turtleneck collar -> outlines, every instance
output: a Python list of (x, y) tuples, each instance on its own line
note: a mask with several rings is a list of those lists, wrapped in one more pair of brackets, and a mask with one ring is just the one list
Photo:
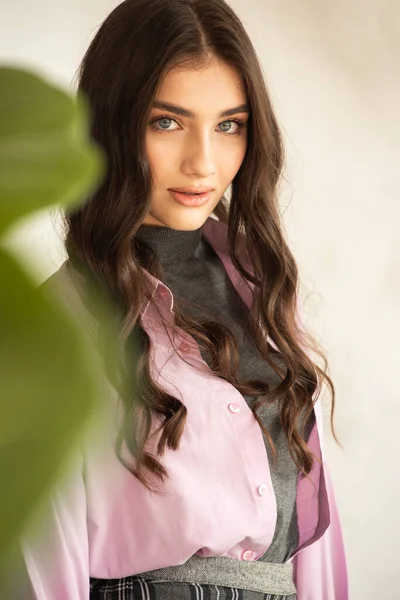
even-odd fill
[(136, 235), (137, 239), (146, 243), (156, 251), (159, 260), (162, 265), (172, 264), (177, 262), (181, 263), (193, 259), (196, 251), (200, 245), (202, 237), (202, 228), (192, 231), (187, 231), (175, 230), (171, 228), (152, 225), (142, 224), (139, 228)]

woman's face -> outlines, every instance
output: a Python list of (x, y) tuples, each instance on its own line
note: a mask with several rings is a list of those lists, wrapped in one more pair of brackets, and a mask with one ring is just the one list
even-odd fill
[[(150, 209), (142, 223), (166, 227), (178, 230), (195, 230), (201, 227), (211, 214), (237, 173), (245, 156), (247, 141), (247, 124), (248, 116), (247, 100), (240, 78), (234, 69), (214, 58), (212, 63), (201, 69), (174, 69), (167, 74), (157, 94), (150, 116), (146, 136), (146, 150), (153, 178), (153, 190)], [(206, 204), (196, 206), (182, 205), (170, 191), (190, 186), (213, 189)]]

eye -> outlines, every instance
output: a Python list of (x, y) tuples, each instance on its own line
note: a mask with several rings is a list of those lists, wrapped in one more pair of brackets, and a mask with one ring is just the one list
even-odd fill
[[(245, 125), (244, 121), (242, 121), (238, 119), (234, 119), (232, 120), (228, 120), (223, 122), (219, 124), (219, 127), (223, 127), (221, 131), (224, 133), (227, 133), (231, 135), (239, 135), (244, 127)], [(236, 129), (232, 130), (232, 124), (236, 125)], [(225, 127), (229, 125), (229, 128)]]
[(169, 127), (172, 123), (178, 124), (177, 123), (173, 118), (165, 116), (161, 116), (151, 121), (150, 125), (157, 131), (169, 131), (173, 130)]

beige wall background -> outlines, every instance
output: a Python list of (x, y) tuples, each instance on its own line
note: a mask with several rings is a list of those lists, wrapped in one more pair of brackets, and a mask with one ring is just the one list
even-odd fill
[[(301, 270), (308, 322), (327, 352), (337, 391), (336, 429), (345, 450), (335, 445), (326, 426), (326, 448), (341, 515), (347, 551), (352, 600), (398, 599), (400, 524), (399, 497), (400, 409), (399, 356), (400, 320), (399, 166), (400, 46), (400, 3), (395, 0), (302, 0), (230, 0), (231, 6), (238, 12), (256, 46), (285, 137), (287, 153), (286, 182), (282, 190), (282, 207), (287, 233)], [(1, 7), (0, 32), (0, 61), (28, 66), (68, 88), (80, 60), (99, 23), (119, 3), (108, 0), (71, 0), (67, 3), (21, 0)], [(63, 248), (47, 211), (18, 224), (8, 241), (40, 282), (56, 270), (64, 259)]]

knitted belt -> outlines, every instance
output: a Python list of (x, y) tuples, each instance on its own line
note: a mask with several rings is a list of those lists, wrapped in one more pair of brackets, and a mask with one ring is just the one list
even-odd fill
[(136, 575), (146, 580), (190, 582), (231, 587), (268, 594), (289, 596), (297, 593), (293, 580), (293, 566), (291, 562), (283, 564), (270, 563), (261, 561), (245, 561), (224, 557), (202, 557), (194, 554), (185, 564), (153, 570)]

